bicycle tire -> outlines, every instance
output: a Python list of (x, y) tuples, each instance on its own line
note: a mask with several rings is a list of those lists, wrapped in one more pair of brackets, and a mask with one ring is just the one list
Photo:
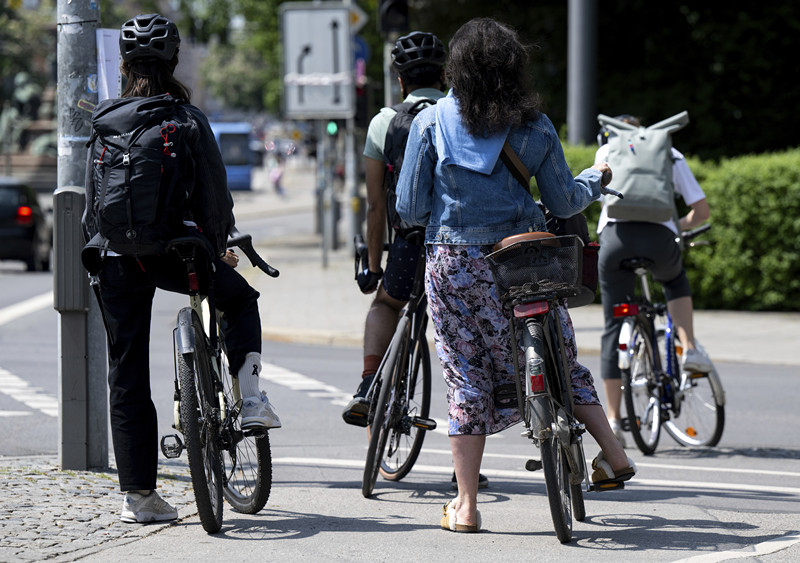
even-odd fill
[(198, 513), (204, 530), (210, 534), (218, 532), (222, 526), (223, 509), (222, 502), (222, 466), (220, 453), (217, 446), (217, 427), (218, 408), (214, 406), (218, 398), (213, 389), (210, 359), (204, 330), (197, 315), (192, 312), (192, 328), (195, 340), (194, 353), (176, 353), (176, 360), (179, 377), (181, 423), (187, 450), (190, 472)]
[(551, 515), (556, 535), (561, 543), (569, 543), (572, 538), (572, 508), (571, 491), (572, 487), (570, 483), (568, 463), (562, 446), (556, 436), (540, 442), (541, 455), (547, 493)]
[(662, 420), (659, 376), (655, 368), (655, 358), (649, 329), (637, 320), (631, 333), (630, 354), (630, 368), (622, 370), (622, 382), (630, 431), (638, 448), (646, 455), (651, 455), (655, 452), (659, 439)]
[(582, 522), (585, 520), (586, 514), (584, 499), (583, 494), (583, 489), (581, 484), (570, 484), (570, 493), (572, 502), (573, 518), (577, 521)]
[(428, 419), (430, 409), (431, 381), (431, 364), (429, 346), (422, 333), (416, 342), (415, 349), (407, 353), (405, 376), (397, 383), (393, 401), (401, 403), (395, 406), (401, 411), (392, 417), (394, 422), (388, 430), (387, 449), (380, 465), (379, 471), (381, 476), (390, 481), (399, 481), (409, 473), (417, 459), (424, 441), (426, 430), (410, 424), (409, 416), (417, 416)]
[[(380, 386), (380, 392), (373, 412), (369, 428), (369, 442), (362, 480), (362, 494), (366, 499), (372, 496), (381, 465), (388, 436), (385, 422), (391, 395), (394, 389), (395, 373), (398, 368), (398, 362), (402, 360), (400, 353), (403, 332), (398, 330), (392, 340), (386, 355), (386, 360), (375, 376)], [(404, 330), (408, 323), (408, 318), (402, 317), (397, 328)]]
[(223, 435), (222, 460), (225, 477), (223, 494), (228, 503), (238, 512), (248, 514), (256, 514), (265, 506), (271, 493), (272, 475), (271, 449), (268, 432), (262, 430), (256, 431), (242, 431), (239, 414), (241, 395), (234, 390), (234, 380), (229, 371), (226, 356), (223, 352), (221, 366), (223, 389), (228, 407), (228, 417), (223, 426)]
[(668, 434), (679, 444), (686, 447), (712, 447), (718, 444), (723, 433), (725, 418), (724, 397), (719, 396), (716, 385), (712, 382), (711, 377), (717, 377), (715, 370), (711, 373), (693, 373), (682, 380), (681, 388), (675, 392), (679, 398), (673, 410), (673, 415), (670, 420), (665, 421), (664, 426)]

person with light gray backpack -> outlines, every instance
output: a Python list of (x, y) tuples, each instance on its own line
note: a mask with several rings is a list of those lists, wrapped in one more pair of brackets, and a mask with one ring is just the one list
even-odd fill
[[(695, 346), (693, 324), (693, 304), (690, 286), (682, 262), (680, 245), (676, 240), (680, 233), (700, 225), (709, 218), (710, 212), (704, 193), (681, 153), (672, 147), (671, 134), (688, 124), (688, 113), (683, 112), (645, 128), (635, 116), (623, 115), (613, 118), (600, 114), (598, 118), (601, 128), (598, 138), (600, 146), (596, 153), (595, 163), (607, 162), (615, 173), (610, 187), (622, 193), (623, 199), (605, 197), (597, 228), (600, 245), (598, 261), (598, 273), (604, 316), (604, 329), (601, 339), (601, 374), (606, 395), (609, 423), (620, 442), (625, 445), (621, 419), (621, 373), (617, 363), (617, 346), (622, 319), (614, 317), (613, 307), (634, 295), (635, 273), (620, 267), (623, 260), (635, 257), (649, 259), (653, 264), (651, 274), (663, 287), (669, 312), (675, 323), (680, 341), (685, 343), (682, 364), (684, 369), (700, 372), (710, 371), (712, 366), (707, 356)], [(691, 209), (685, 216), (678, 218), (675, 202), (676, 193)]]

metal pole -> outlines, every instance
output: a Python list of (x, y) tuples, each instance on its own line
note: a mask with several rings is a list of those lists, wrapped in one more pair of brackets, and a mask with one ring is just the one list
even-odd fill
[(569, 0), (568, 9), (568, 76), (567, 125), (567, 141), (575, 145), (579, 143), (590, 144), (595, 140), (597, 130), (596, 115), (597, 12), (597, 0)]
[(91, 113), (98, 100), (96, 31), (100, 20), (99, 3), (57, 0), (58, 161), (57, 191), (54, 195), (54, 221), (58, 226), (54, 231), (56, 260), (54, 269), (55, 307), (60, 313), (59, 338), (59, 397), (60, 401), (59, 460), (64, 469), (85, 469), (108, 466), (107, 395), (105, 350), (105, 335), (94, 301), (87, 299), (88, 283), (85, 273), (77, 282), (72, 278), (80, 268), (79, 256), (82, 239), (74, 239), (75, 227), (79, 229), (80, 213), (75, 205), (85, 180), (86, 146), (91, 128)]

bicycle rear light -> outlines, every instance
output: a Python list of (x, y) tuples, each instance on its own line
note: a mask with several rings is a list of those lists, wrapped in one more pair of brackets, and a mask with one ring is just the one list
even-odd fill
[(613, 313), (614, 317), (618, 317), (635, 316), (639, 314), (639, 307), (637, 304), (625, 303), (614, 305), (613, 309)]
[(514, 307), (514, 316), (517, 318), (526, 318), (546, 313), (549, 309), (548, 301), (535, 301), (535, 302), (518, 305)]

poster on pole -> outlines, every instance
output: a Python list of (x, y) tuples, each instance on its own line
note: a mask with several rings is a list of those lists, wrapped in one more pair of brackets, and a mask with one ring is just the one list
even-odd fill
[(102, 28), (96, 30), (98, 80), (98, 101), (119, 97), (121, 93), (121, 81), (120, 60), (119, 41), (120, 33), (119, 29), (112, 29)]

